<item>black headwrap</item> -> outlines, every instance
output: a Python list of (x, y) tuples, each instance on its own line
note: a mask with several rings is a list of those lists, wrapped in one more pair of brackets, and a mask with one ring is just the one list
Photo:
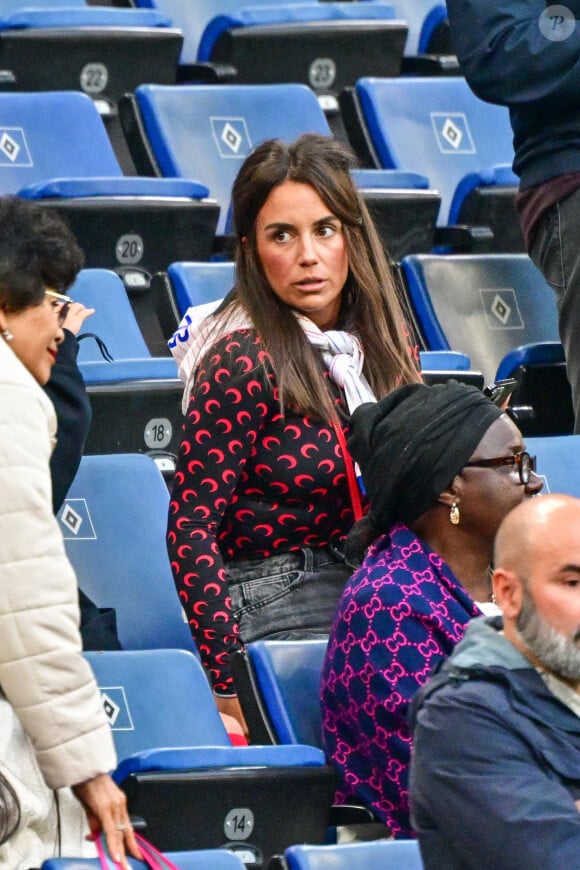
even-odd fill
[(397, 520), (409, 525), (433, 505), (470, 458), (486, 431), (504, 413), (477, 388), (453, 381), (440, 385), (411, 384), (397, 389), (376, 404), (367, 403), (358, 407), (352, 415), (348, 447), (354, 459), (359, 465), (370, 504), (369, 519), (376, 531), (387, 531)]

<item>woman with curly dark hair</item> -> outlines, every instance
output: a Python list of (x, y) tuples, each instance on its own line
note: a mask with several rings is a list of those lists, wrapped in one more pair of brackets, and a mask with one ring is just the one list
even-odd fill
[(66, 224), (48, 208), (13, 197), (0, 197), (0, 542), (0, 688), (0, 866), (15, 870), (25, 870), (55, 856), (73, 857), (94, 852), (94, 846), (86, 841), (87, 832), (104, 831), (111, 855), (128, 868), (124, 851), (140, 857), (126, 808), (126, 798), (107, 773), (116, 765), (113, 741), (94, 677), (81, 652), (77, 585), (53, 511), (49, 461), (57, 437), (55, 409), (41, 387), (48, 381), (63, 335), (62, 327), (71, 300), (64, 294), (82, 266), (83, 256)]

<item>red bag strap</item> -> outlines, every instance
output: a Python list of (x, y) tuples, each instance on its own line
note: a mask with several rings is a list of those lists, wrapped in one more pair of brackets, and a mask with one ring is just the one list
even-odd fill
[(345, 436), (339, 421), (337, 418), (331, 420), (331, 424), (338, 440), (343, 456), (351, 502), (355, 521), (360, 520), (363, 516), (362, 502), (360, 490), (357, 481), (353, 461), (347, 446)]

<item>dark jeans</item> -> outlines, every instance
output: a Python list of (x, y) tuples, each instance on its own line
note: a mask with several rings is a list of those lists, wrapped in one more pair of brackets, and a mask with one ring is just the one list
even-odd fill
[(351, 571), (344, 563), (340, 554), (331, 548), (312, 549), (304, 548), (301, 552), (283, 554), (266, 559), (226, 563), (226, 569), (233, 608), (239, 625), (241, 639), (245, 643), (264, 638), (289, 639), (304, 639), (328, 636), (341, 594)]
[(575, 416), (575, 433), (580, 434), (580, 239), (579, 235), (580, 221), (580, 188), (549, 209), (540, 220), (535, 238), (529, 253), (531, 258), (556, 293), (559, 321), (559, 331), (565, 354), (568, 378), (571, 386), (573, 407)]

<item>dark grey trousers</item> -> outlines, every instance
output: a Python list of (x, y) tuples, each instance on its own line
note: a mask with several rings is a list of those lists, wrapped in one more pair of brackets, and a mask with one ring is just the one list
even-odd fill
[(330, 548), (313, 549), (305, 548), (299, 552), (282, 554), (267, 559), (225, 563), (233, 609), (239, 625), (241, 639), (245, 643), (264, 638), (288, 639), (304, 639), (328, 636), (345, 583), (352, 572)]
[(547, 211), (541, 219), (532, 247), (528, 254), (555, 291), (558, 309), (560, 338), (564, 348), (568, 378), (571, 386), (573, 406), (575, 417), (575, 433), (580, 434), (580, 188)]

